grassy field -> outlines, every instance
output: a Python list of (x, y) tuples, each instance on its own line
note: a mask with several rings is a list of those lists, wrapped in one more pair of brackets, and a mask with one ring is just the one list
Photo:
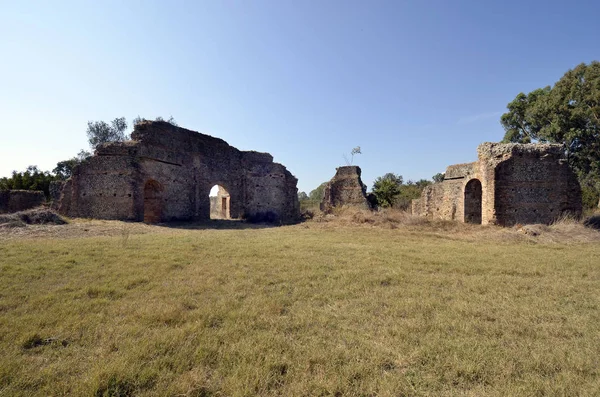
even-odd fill
[(76, 232), (57, 238), (43, 233), (13, 238), (7, 233), (0, 242), (0, 396), (128, 396), (538, 396), (600, 396), (600, 244), (538, 240), (509, 229), (447, 225), (438, 230), (419, 225), (382, 227), (314, 221), (295, 226), (253, 229), (183, 229), (113, 223), (113, 233), (93, 233), (95, 226), (82, 222), (54, 228), (70, 228)]

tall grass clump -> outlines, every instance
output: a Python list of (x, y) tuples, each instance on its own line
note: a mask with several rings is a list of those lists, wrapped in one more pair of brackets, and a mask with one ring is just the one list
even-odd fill
[(45, 207), (41, 207), (14, 213), (6, 214), (0, 214), (0, 227), (21, 227), (27, 225), (46, 225), (50, 224), (57, 225), (62, 225), (67, 223), (66, 220), (54, 211)]

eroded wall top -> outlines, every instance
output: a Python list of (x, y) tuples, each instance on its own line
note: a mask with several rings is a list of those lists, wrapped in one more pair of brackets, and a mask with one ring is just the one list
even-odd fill
[(361, 179), (361, 169), (357, 166), (344, 166), (336, 168), (336, 174), (326, 186), (324, 190), (324, 196), (321, 205), (321, 210), (327, 212), (336, 207), (347, 206), (353, 206), (363, 208), (369, 208), (369, 204), (366, 195), (365, 188)]

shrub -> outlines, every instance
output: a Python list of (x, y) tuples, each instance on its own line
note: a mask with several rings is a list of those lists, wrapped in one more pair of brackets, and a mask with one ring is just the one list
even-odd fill
[(595, 229), (600, 230), (600, 214), (596, 215), (594, 215), (588, 218), (584, 221), (584, 225), (587, 227)]
[(585, 184), (582, 184), (581, 188), (582, 190), (582, 202), (584, 210), (596, 209), (598, 207), (600, 196), (600, 194), (595, 188)]

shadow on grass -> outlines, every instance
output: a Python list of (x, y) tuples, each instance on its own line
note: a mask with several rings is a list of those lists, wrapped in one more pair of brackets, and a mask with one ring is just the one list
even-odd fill
[(206, 230), (210, 229), (221, 230), (235, 230), (258, 229), (271, 228), (280, 226), (279, 224), (267, 223), (253, 223), (241, 220), (222, 220), (213, 219), (215, 220), (201, 221), (175, 221), (155, 224), (155, 226), (178, 229), (191, 230)]

